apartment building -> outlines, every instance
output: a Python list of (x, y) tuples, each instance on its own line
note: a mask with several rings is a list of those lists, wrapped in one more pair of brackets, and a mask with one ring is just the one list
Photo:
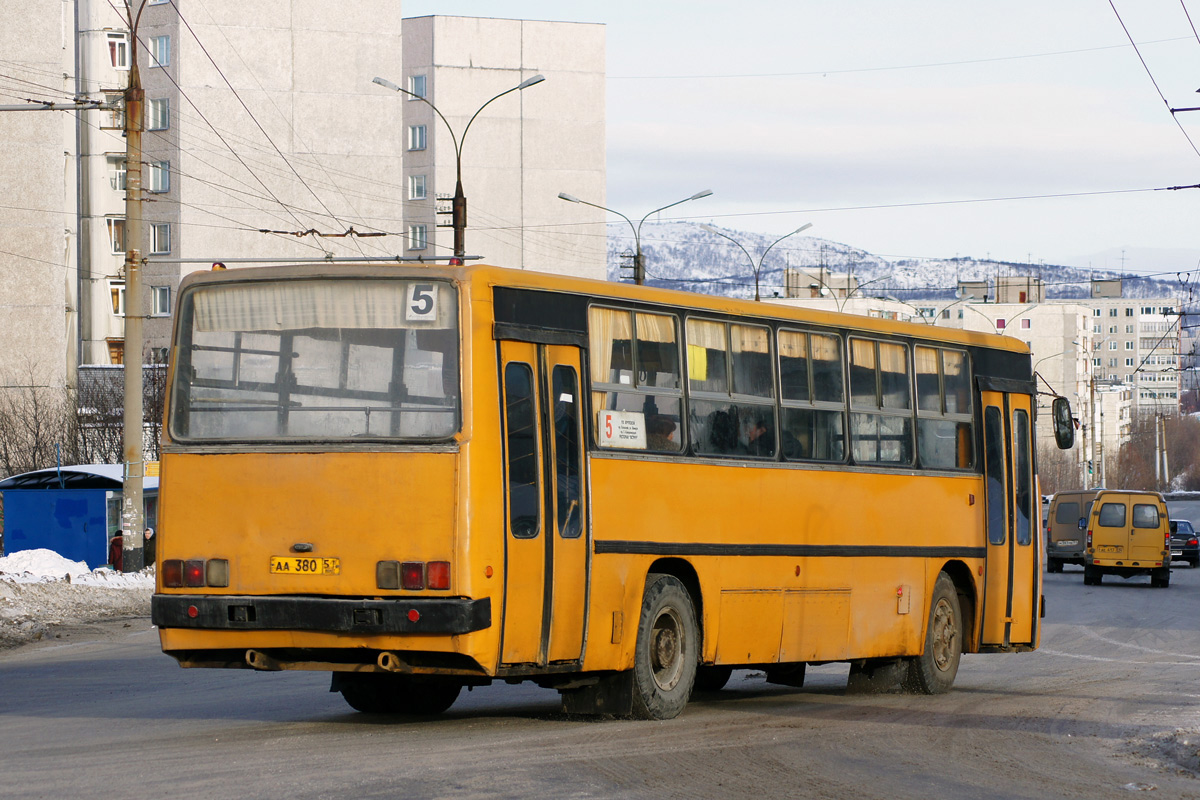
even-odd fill
[[(429, 16), (404, 20), (402, 73), (379, 73), (409, 93), (393, 97), (403, 118), (406, 154), (404, 162), (406, 254), (444, 256), (453, 254), (452, 207), (460, 155), (467, 222), (465, 252), (501, 266), (605, 279), (606, 221), (602, 210), (557, 199), (562, 191), (599, 206), (605, 205), (605, 30), (602, 25), (540, 21)], [(546, 79), (524, 90), (511, 91), (537, 74)]]
[[(305, 2), (269, 7), (223, 0), (147, 0), (135, 43), (115, 5), (100, 0), (34, 1), (0, 36), (20, 79), (48, 84), (59, 103), (77, 94), (106, 106), (77, 114), (41, 112), (1, 115), (0, 183), (32, 210), (0, 216), (0, 260), (0, 288), (15, 308), (2, 324), (12, 347), (0, 359), (0, 371), (11, 372), (15, 356), (52, 365), (53, 383), (70, 382), (77, 364), (119, 364), (124, 361), (126, 144), (121, 100), (135, 57), (145, 94), (143, 242), (145, 362), (165, 359), (175, 291), (183, 275), (219, 262), (234, 269), (251, 259), (444, 258), (451, 255), (449, 217), (437, 213), (457, 179), (454, 138), (428, 106), (371, 83), (377, 75), (420, 84), (459, 138), (470, 123), (461, 168), (468, 202), (467, 253), (504, 266), (605, 277), (604, 212), (556, 200), (561, 190), (604, 204), (604, 29), (602, 25), (431, 17), (403, 20), (399, 3), (367, 0), (344, 6)], [(532, 90), (497, 100), (472, 119), (487, 99), (538, 72), (546, 79)], [(420, 125), (427, 137), (415, 148), (411, 131)]]

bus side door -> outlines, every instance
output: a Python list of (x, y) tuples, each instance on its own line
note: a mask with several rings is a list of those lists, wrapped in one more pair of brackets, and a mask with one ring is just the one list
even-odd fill
[(985, 591), (983, 603), (982, 646), (991, 649), (1037, 645), (1041, 585), (1039, 544), (1035, 536), (1036, 515), (1033, 470), (1031, 397), (1027, 395), (983, 391), (986, 499), (985, 503), (987, 544)]
[(508, 511), (502, 661), (502, 665), (572, 663), (582, 660), (588, 560), (582, 397), (580, 391), (581, 355), (577, 347), (503, 340), (500, 344)]

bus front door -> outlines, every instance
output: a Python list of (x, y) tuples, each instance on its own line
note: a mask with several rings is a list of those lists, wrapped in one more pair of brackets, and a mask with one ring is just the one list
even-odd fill
[(1030, 395), (984, 391), (982, 395), (984, 418), (987, 554), (981, 645), (987, 650), (1037, 646), (1041, 583), (1039, 547), (1036, 537), (1037, 512), (1032, 455), (1032, 413)]
[(576, 663), (582, 659), (588, 567), (588, 538), (586, 524), (586, 488), (579, 348), (505, 340), (500, 343), (503, 392), (502, 405), (507, 513), (505, 592), (501, 665), (546, 665)]

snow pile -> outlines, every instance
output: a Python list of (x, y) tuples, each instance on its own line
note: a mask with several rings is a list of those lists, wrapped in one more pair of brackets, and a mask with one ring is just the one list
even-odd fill
[(91, 570), (82, 562), (71, 561), (52, 551), (39, 549), (19, 552), (0, 558), (0, 648), (39, 639), (48, 634), (53, 626), (79, 624), (110, 618), (148, 616), (154, 585), (154, 567), (132, 574), (121, 574), (106, 568)]

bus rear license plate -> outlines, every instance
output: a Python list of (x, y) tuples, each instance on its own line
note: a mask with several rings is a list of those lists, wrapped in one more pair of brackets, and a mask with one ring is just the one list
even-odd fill
[(1105, 553), (1118, 553), (1123, 549), (1119, 546), (1106, 545), (1102, 545), (1098, 547), (1098, 551)]
[(286, 557), (271, 557), (270, 566), (270, 574), (324, 575), (340, 575), (340, 558)]
[(1071, 547), (1078, 546), (1079, 543), (1078, 540), (1062, 540), (1057, 543), (1057, 546), (1062, 547)]

